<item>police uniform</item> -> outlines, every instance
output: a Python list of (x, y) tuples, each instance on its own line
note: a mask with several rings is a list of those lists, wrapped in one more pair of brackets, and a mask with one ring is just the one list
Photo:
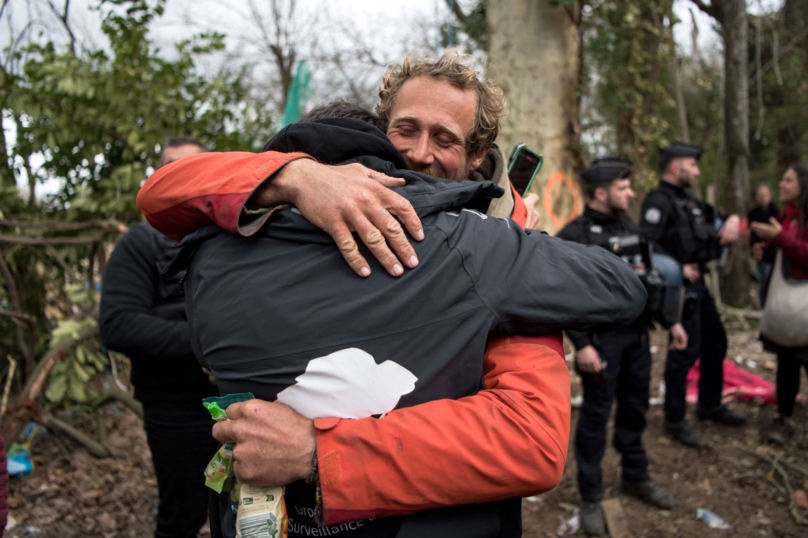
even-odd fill
[[(700, 436), (692, 443), (681, 438), (671, 427), (677, 424), (685, 426), (686, 404), (686, 380), (688, 371), (700, 356), (699, 419), (708, 418), (736, 426), (744, 422), (743, 417), (731, 412), (721, 404), (723, 377), (723, 360), (727, 351), (727, 336), (713, 299), (701, 276), (694, 282), (685, 284), (688, 294), (695, 299), (695, 310), (682, 322), (689, 339), (686, 350), (672, 350), (668, 352), (665, 373), (666, 392), (664, 408), (667, 428), (682, 442), (699, 446), (705, 442)], [(714, 207), (698, 200), (681, 188), (663, 180), (644, 200), (640, 225), (643, 234), (653, 243), (655, 251), (670, 255), (680, 264), (697, 263), (703, 275), (706, 262), (717, 257), (719, 243), (715, 223), (719, 215)], [(685, 144), (676, 144), (660, 150), (660, 158), (691, 157), (699, 159), (703, 151), (701, 147)]]
[[(628, 484), (652, 483), (647, 470), (648, 460), (642, 442), (642, 435), (646, 425), (645, 416), (649, 407), (649, 391), (652, 357), (649, 350), (648, 317), (643, 315), (629, 327), (605, 334), (592, 334), (568, 331), (568, 335), (578, 350), (590, 345), (595, 347), (603, 363), (603, 370), (597, 374), (580, 372), (584, 391), (583, 403), (580, 409), (575, 440), (575, 451), (578, 468), (578, 483), (583, 503), (598, 503), (602, 496), (602, 478), (601, 463), (606, 447), (606, 426), (615, 397), (617, 404), (613, 444), (622, 455), (622, 475), (624, 487)], [(609, 248), (609, 238), (639, 234), (638, 227), (623, 221), (615, 214), (604, 214), (587, 206), (583, 214), (569, 223), (556, 235), (561, 239)], [(626, 177), (631, 163), (621, 159), (608, 158), (595, 161), (582, 174), (583, 180), (590, 184), (610, 182), (615, 179)], [(666, 492), (668, 503), (672, 504), (672, 499)], [(643, 499), (657, 505), (653, 499)], [(664, 493), (654, 485), (658, 493)]]

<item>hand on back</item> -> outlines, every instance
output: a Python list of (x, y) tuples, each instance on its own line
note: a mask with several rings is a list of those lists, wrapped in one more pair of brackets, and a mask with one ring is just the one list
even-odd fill
[(336, 166), (323, 165), (307, 158), (290, 162), (252, 196), (251, 203), (261, 206), (272, 206), (290, 202), (311, 222), (333, 237), (344, 257), (354, 271), (363, 277), (370, 276), (370, 266), (360, 252), (352, 233), (356, 233), (390, 275), (401, 276), (404, 267), (414, 268), (418, 263), (418, 259), (402, 227), (402, 223), (412, 238), (421, 241), (424, 235), (420, 220), (408, 200), (389, 189), (404, 186), (405, 181), (369, 169), (359, 164)]

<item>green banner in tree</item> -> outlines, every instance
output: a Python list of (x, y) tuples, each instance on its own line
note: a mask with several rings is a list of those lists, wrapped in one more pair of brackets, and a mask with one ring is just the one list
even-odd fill
[(311, 94), (311, 89), (310, 85), (311, 77), (311, 73), (304, 59), (298, 63), (298, 67), (287, 97), (287, 101), (283, 117), (282, 128), (298, 121)]

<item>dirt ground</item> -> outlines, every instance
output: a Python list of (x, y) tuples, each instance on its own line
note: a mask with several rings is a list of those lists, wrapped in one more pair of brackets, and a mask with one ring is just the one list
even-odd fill
[[(796, 439), (786, 447), (774, 448), (761, 444), (759, 438), (760, 427), (773, 417), (775, 406), (733, 402), (730, 407), (748, 416), (748, 425), (740, 429), (706, 423), (696, 423), (694, 405), (689, 408), (689, 417), (711, 445), (701, 450), (684, 447), (662, 433), (663, 418), (662, 405), (652, 405), (648, 415), (648, 425), (643, 439), (650, 461), (649, 471), (653, 479), (676, 498), (676, 505), (670, 512), (652, 508), (633, 498), (620, 495), (620, 455), (609, 445), (603, 463), (604, 499), (619, 498), (631, 536), (636, 538), (719, 537), (775, 537), (789, 538), (808, 537), (808, 526), (796, 522), (791, 512), (792, 507), (802, 521), (808, 521), (808, 507), (792, 506), (793, 491), (808, 491), (808, 435)], [(562, 523), (569, 520), (580, 501), (577, 489), (574, 449), (571, 439), (566, 468), (561, 484), (549, 493), (523, 501), (524, 538), (553, 537)], [(729, 358), (741, 357), (745, 368), (773, 382), (775, 373), (774, 355), (762, 351), (755, 331), (730, 331)], [(653, 333), (654, 364), (652, 372), (652, 398), (658, 395), (663, 376), (666, 340), (663, 333)], [(728, 522), (731, 530), (714, 530), (695, 518), (698, 508), (708, 509)], [(799, 426), (808, 427), (808, 415), (804, 404), (798, 404), (794, 417)], [(582, 393), (573, 373), (573, 395)], [(808, 387), (804, 378), (800, 394), (808, 396)], [(577, 420), (577, 410), (572, 410), (573, 431)], [(788, 475), (788, 485), (780, 472)], [(609, 439), (613, 430), (610, 422)]]
[[(653, 478), (676, 497), (677, 506), (669, 512), (647, 507), (638, 501), (619, 495), (620, 473), (618, 453), (610, 446), (603, 461), (605, 498), (619, 498), (632, 536), (665, 538), (714, 536), (808, 538), (808, 526), (796, 523), (793, 513), (808, 521), (808, 507), (795, 506), (793, 491), (808, 491), (808, 436), (796, 440), (784, 449), (759, 445), (759, 428), (775, 413), (772, 407), (749, 403), (732, 403), (732, 407), (749, 415), (749, 425), (739, 429), (701, 423), (696, 427), (712, 442), (709, 448), (699, 451), (678, 445), (662, 434), (662, 408), (654, 404), (648, 416), (648, 427), (644, 437)], [(32, 446), (36, 470), (27, 478), (11, 480), (9, 504), (12, 523), (5, 536), (54, 538), (83, 537), (153, 537), (157, 493), (149, 452), (140, 420), (129, 411), (108, 405), (100, 409), (108, 428), (107, 443), (120, 457), (97, 460), (63, 437), (45, 433), (34, 439)], [(571, 445), (564, 478), (555, 490), (523, 502), (524, 537), (529, 538), (554, 537), (561, 523), (569, 520), (579, 501), (575, 479), (575, 458)], [(741, 357), (744, 367), (773, 382), (774, 376), (774, 357), (761, 351), (756, 331), (731, 331), (729, 358)], [(654, 358), (652, 397), (658, 397), (665, 355), (664, 334), (652, 334)], [(706, 508), (728, 521), (731, 531), (714, 530), (695, 518), (697, 508)], [(799, 403), (794, 416), (799, 425), (808, 426), (808, 411)], [(573, 395), (581, 393), (579, 384), (573, 375)], [(808, 385), (803, 381), (802, 394), (808, 397)], [(572, 417), (573, 429), (578, 417), (574, 409)]]

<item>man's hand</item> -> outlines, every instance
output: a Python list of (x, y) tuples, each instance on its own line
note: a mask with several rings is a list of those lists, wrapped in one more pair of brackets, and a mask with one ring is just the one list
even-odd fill
[(769, 224), (757, 222), (752, 222), (750, 226), (755, 234), (765, 241), (769, 241), (781, 233), (782, 229), (782, 225), (773, 217), (771, 216)]
[(587, 373), (599, 373), (602, 369), (602, 363), (598, 352), (591, 344), (577, 351), (576, 356), (576, 361), (579, 371)]
[(249, 401), (232, 404), (225, 410), (230, 421), (218, 422), (213, 426), (213, 437), (223, 443), (234, 443), (234, 471), (239, 481), (254, 486), (282, 486), (298, 480), (306, 479), (311, 466), (311, 457), (315, 444), (315, 429), (312, 421), (300, 415), (286, 405), (254, 399)]
[(722, 227), (718, 232), (718, 236), (720, 239), (720, 244), (725, 245), (734, 244), (740, 236), (740, 217), (737, 215), (731, 215), (724, 223)]
[(360, 252), (351, 232), (356, 232), (385, 269), (394, 277), (403, 274), (403, 265), (412, 268), (418, 265), (418, 259), (399, 221), (403, 224), (412, 237), (419, 241), (423, 239), (424, 234), (420, 220), (408, 200), (389, 189), (404, 186), (405, 180), (384, 175), (358, 164), (339, 166), (324, 165), (308, 159), (298, 159), (287, 164), (253, 194), (250, 204), (267, 207), (290, 202), (311, 222), (333, 237), (346, 260), (355, 272), (364, 277), (370, 276), (370, 266)]
[(671, 338), (671, 342), (669, 346), (669, 350), (683, 350), (687, 348), (688, 340), (688, 336), (682, 324), (678, 323), (671, 327), (670, 332)]
[(683, 278), (689, 282), (695, 282), (699, 278), (700, 274), (699, 265), (696, 263), (692, 263), (690, 264), (686, 264), (682, 266), (682, 272)]
[(534, 209), (539, 200), (539, 195), (532, 193), (523, 199), (527, 209), (527, 218), (525, 226), (525, 229), (540, 229), (541, 216), (537, 210)]
[(752, 256), (755, 261), (759, 262), (763, 260), (764, 252), (764, 242), (758, 242), (753, 244), (751, 249), (752, 253)]

